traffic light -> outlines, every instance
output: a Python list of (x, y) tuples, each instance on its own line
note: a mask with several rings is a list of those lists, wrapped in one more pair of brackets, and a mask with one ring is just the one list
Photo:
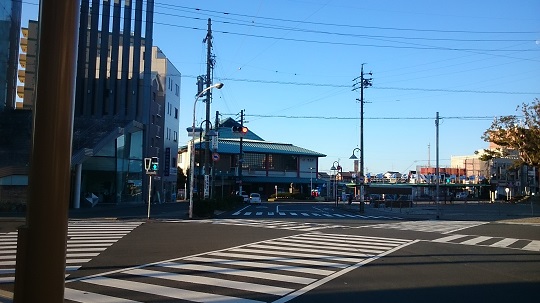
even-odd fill
[(238, 133), (242, 135), (244, 135), (248, 132), (248, 128), (244, 126), (233, 126), (232, 128), (232, 132), (234, 133)]
[(159, 169), (159, 161), (158, 157), (152, 157), (151, 160), (149, 171), (153, 172), (157, 172)]

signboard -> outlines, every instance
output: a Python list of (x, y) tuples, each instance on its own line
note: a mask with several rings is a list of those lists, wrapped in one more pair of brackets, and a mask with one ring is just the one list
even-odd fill
[(207, 198), (208, 198), (210, 194), (209, 192), (210, 188), (209, 175), (204, 175), (204, 197)]
[[(211, 137), (211, 148), (213, 151), (217, 151), (218, 149), (218, 134), (216, 131), (216, 135)], [(216, 159), (215, 161), (217, 161)]]

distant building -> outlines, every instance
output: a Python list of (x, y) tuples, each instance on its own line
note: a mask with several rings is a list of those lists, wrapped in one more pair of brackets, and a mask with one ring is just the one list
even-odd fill
[[(327, 180), (319, 179), (318, 166), (318, 158), (326, 155), (290, 144), (265, 141), (251, 130), (244, 136), (242, 141), (243, 161), (239, 163), (240, 141), (240, 135), (232, 132), (232, 127), (241, 125), (236, 121), (230, 118), (219, 124), (217, 131), (219, 135), (218, 148), (214, 152), (213, 170), (214, 174), (213, 197), (219, 197), (227, 195), (238, 190), (241, 182), (244, 191), (248, 193), (255, 192), (267, 197), (276, 192), (299, 193), (309, 196), (311, 186), (316, 189), (326, 187)], [(201, 162), (207, 142), (201, 141), (195, 134), (195, 160), (196, 166), (195, 175), (198, 181), (195, 187), (196, 192), (201, 193), (203, 173)], [(189, 171), (190, 161), (189, 157), (191, 149), (189, 144), (179, 149), (179, 166), (185, 172)]]

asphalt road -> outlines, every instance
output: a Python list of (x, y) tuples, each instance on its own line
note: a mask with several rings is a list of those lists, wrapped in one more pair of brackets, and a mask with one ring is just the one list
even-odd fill
[[(110, 211), (106, 214), (81, 215), (73, 216), (69, 226), (68, 249), (76, 249), (78, 255), (69, 257), (66, 285), (66, 302), (120, 302), (127, 299), (133, 302), (187, 302), (191, 301), (242, 302), (387, 302), (538, 302), (540, 281), (540, 225), (532, 217), (507, 215), (498, 220), (454, 220), (450, 219), (428, 220), (433, 214), (392, 209), (368, 209), (361, 214), (353, 209), (322, 204), (301, 203), (282, 205), (247, 205), (234, 211), (221, 214), (216, 218), (189, 220), (185, 219), (185, 210), (177, 205), (156, 206), (153, 219), (147, 220), (139, 208)], [(10, 258), (12, 249), (7, 249), (20, 220), (5, 217), (0, 223), (0, 250), (2, 257), (0, 268), (0, 294), (8, 297), (13, 288)], [(477, 213), (477, 218), (487, 217)]]

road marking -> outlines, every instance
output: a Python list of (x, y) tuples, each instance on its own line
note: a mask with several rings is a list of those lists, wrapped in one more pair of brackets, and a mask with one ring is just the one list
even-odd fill
[(296, 266), (280, 264), (276, 264), (264, 262), (258, 262), (237, 260), (223, 259), (218, 258), (198, 257), (193, 257), (185, 260), (202, 263), (210, 263), (226, 265), (232, 265), (245, 267), (258, 268), (270, 269), (303, 273), (326, 276), (333, 273), (333, 271), (326, 270), (307, 267), (305, 266)]
[(407, 230), (427, 232), (434, 232), (438, 233), (449, 234), (469, 228), (474, 227), (488, 223), (489, 222), (475, 221), (439, 221), (430, 220), (426, 221), (412, 221), (393, 223), (388, 223), (373, 225), (369, 226), (372, 228), (385, 228), (403, 230)]
[[(430, 242), (447, 243), (454, 244), (473, 245), (484, 246), (488, 247), (501, 248), (517, 249), (522, 250), (536, 251), (540, 251), (540, 241), (536, 240), (528, 240), (512, 238), (502, 238), (498, 241), (492, 244), (481, 244), (482, 242), (493, 239), (497, 239), (498, 237), (481, 236), (477, 236), (456, 234), (433, 240)], [(511, 245), (521, 240), (522, 241), (528, 241), (528, 244), (521, 247), (511, 247)], [(463, 238), (471, 238), (466, 240)], [(459, 241), (458, 239), (463, 239)]]
[(244, 210), (247, 208), (251, 207), (249, 206), (247, 206), (243, 208), (232, 214), (234, 215), (238, 215)]
[[(67, 233), (66, 272), (74, 271), (80, 268), (83, 264), (88, 262), (143, 223), (141, 222), (113, 222), (115, 223), (100, 221), (69, 221)], [(0, 283), (14, 283), (14, 271), (16, 263), (16, 249), (17, 231), (0, 235), (0, 268)]]
[(522, 249), (527, 250), (536, 251), (540, 251), (540, 241), (532, 240), (529, 244), (522, 248)]
[(470, 245), (475, 245), (490, 239), (493, 237), (479, 236), (472, 239), (461, 242), (461, 244)]
[(85, 282), (98, 285), (145, 293), (177, 299), (187, 300), (197, 302), (229, 302), (250, 303), (261, 302), (252, 300), (222, 295), (217, 295), (209, 293), (200, 292), (169, 287), (157, 285), (131, 281), (102, 277), (86, 280)]
[[(348, 272), (415, 242), (409, 240), (336, 234), (325, 234), (317, 232), (265, 240), (211, 252), (133, 267), (66, 281), (66, 299), (82, 297), (78, 302), (129, 302), (130, 296), (137, 300), (144, 293), (157, 296), (197, 302), (257, 302), (255, 294), (264, 294), (264, 302), (285, 302)], [(77, 289), (83, 289), (86, 283), (104, 287), (97, 290), (100, 294), (70, 289), (70, 282), (76, 282)], [(366, 256), (360, 253), (366, 243), (372, 243), (374, 251), (384, 246), (380, 254)], [(123, 298), (116, 298), (109, 295), (119, 292), (110, 288), (121, 289)], [(147, 297), (143, 300), (163, 301), (163, 299)], [(335, 248), (335, 243), (347, 245)], [(345, 239), (350, 239), (349, 243), (340, 243)], [(248, 281), (247, 278), (259, 279), (256, 281)], [(198, 291), (197, 287), (201, 287), (204, 291)], [(166, 280), (175, 282), (165, 284)]]
[(316, 279), (294, 276), (290, 275), (286, 275), (264, 272), (259, 272), (248, 270), (244, 270), (233, 268), (228, 268), (205, 265), (190, 264), (180, 263), (169, 262), (160, 264), (158, 264), (162, 267), (170, 268), (187, 270), (192, 271), (198, 271), (215, 273), (246, 277), (263, 279), (277, 281), (281, 281), (298, 284), (309, 284), (315, 281)]
[(512, 244), (518, 241), (520, 239), (510, 238), (505, 238), (497, 242), (490, 245), (488, 246), (495, 247), (507, 247)]
[(134, 269), (123, 272), (132, 275), (144, 276), (154, 278), (169, 280), (177, 282), (191, 283), (205, 285), (209, 285), (227, 288), (243, 290), (248, 289), (249, 291), (261, 293), (281, 296), (293, 291), (293, 289), (253, 283), (228, 280), (216, 278), (191, 275), (185, 275), (176, 273), (156, 271), (154, 270), (138, 269)]
[(121, 300), (118, 298), (95, 293), (77, 290), (75, 289), (65, 288), (64, 298), (72, 301), (79, 302), (90, 302), (113, 303), (142, 303), (142, 302), (125, 299)]
[(466, 237), (466, 235), (455, 234), (453, 235), (452, 235), (438, 239), (431, 241), (434, 242), (448, 242), (461, 238)]
[(305, 287), (287, 295), (272, 303), (282, 303), (287, 302), (301, 295), (322, 285), (334, 279), (351, 271), (380, 258), (414, 243), (419, 241), (411, 241), (400, 246), (393, 248), (393, 249), (374, 257), (364, 260), (354, 265), (335, 273), (335, 274), (331, 275)]

